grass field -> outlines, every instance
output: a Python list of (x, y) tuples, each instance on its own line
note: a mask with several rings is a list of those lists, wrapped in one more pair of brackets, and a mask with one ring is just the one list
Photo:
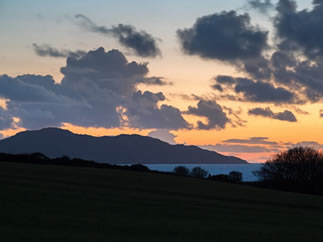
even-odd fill
[(132, 241), (196, 241), (200, 242), (207, 241), (249, 241), (285, 241), (301, 241), (308, 242), (323, 241), (323, 197), (265, 190), (239, 185), (223, 184), (205, 180), (175, 176), (104, 169), (35, 165), (8, 163), (0, 163), (0, 242), (16, 242), (29, 241), (33, 242)]

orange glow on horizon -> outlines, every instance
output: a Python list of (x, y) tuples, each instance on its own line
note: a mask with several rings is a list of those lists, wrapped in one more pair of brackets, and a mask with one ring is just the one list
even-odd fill
[(115, 128), (107, 129), (109, 128), (91, 127), (86, 127), (78, 126), (68, 123), (63, 123), (63, 124), (60, 128), (69, 130), (70, 131), (77, 134), (83, 134), (90, 135), (98, 137), (103, 136), (113, 136), (123, 134), (136, 134), (140, 135), (147, 136), (151, 130), (143, 130), (131, 128)]

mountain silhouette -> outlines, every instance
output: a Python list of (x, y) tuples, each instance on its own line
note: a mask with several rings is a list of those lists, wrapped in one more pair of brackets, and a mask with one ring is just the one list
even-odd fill
[(87, 135), (81, 135), (75, 134), (67, 130), (56, 128), (46, 128), (41, 130), (31, 131), (24, 131), (6, 139), (0, 140), (0, 152), (15, 154), (26, 154), (39, 152), (51, 158), (55, 158), (65, 155), (74, 158), (79, 158), (87, 160), (91, 160), (102, 163), (119, 164), (180, 164), (178, 163), (187, 164), (245, 164), (247, 162), (239, 158), (231, 156), (225, 156), (213, 151), (205, 150), (195, 146), (177, 145), (171, 145), (158, 139), (145, 136), (135, 135), (125, 135), (111, 136), (95, 137)]

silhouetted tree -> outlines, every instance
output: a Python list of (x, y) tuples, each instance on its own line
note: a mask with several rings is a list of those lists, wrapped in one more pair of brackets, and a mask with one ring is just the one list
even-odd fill
[(147, 166), (140, 164), (134, 164), (130, 166), (130, 170), (138, 171), (147, 172), (151, 170), (147, 167)]
[(184, 176), (188, 176), (189, 174), (190, 173), (188, 168), (184, 166), (178, 166), (174, 168), (173, 172), (177, 175)]
[(200, 167), (195, 167), (191, 170), (190, 175), (194, 177), (204, 178), (208, 175), (208, 171), (207, 171)]
[(260, 170), (253, 173), (263, 182), (268, 183), (279, 188), (284, 188), (313, 193), (323, 193), (323, 155), (318, 151), (309, 147), (298, 147), (276, 154), (274, 157), (263, 164)]
[(242, 173), (237, 171), (231, 171), (229, 174), (228, 178), (230, 182), (237, 183), (243, 182), (242, 181)]

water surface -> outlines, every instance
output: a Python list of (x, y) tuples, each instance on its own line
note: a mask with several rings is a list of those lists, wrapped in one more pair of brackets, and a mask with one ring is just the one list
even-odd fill
[(206, 170), (212, 175), (224, 174), (228, 174), (232, 171), (237, 171), (242, 173), (243, 175), (243, 181), (257, 181), (257, 177), (254, 176), (252, 172), (256, 170), (259, 170), (262, 164), (257, 163), (255, 164), (143, 164), (146, 166), (150, 169), (153, 170), (164, 172), (172, 172), (176, 166), (184, 166), (190, 169), (194, 167), (198, 166)]

